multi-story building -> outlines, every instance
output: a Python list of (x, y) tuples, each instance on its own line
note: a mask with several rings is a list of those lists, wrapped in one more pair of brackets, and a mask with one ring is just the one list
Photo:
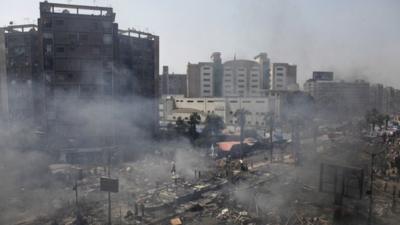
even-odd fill
[[(76, 106), (80, 107), (94, 102), (104, 105), (111, 101), (113, 95), (114, 63), (114, 54), (117, 49), (115, 43), (118, 36), (118, 26), (114, 23), (115, 14), (111, 8), (56, 4), (45, 2), (40, 3), (39, 36), (42, 46), (42, 52), (43, 72), (45, 77), (46, 105), (46, 122), (48, 133), (53, 135), (49, 138), (58, 146), (69, 146), (70, 144), (80, 146), (95, 145), (111, 145), (113, 138), (111, 133), (103, 133), (101, 123), (92, 123), (84, 125), (87, 120), (80, 110), (74, 109)], [(105, 110), (102, 114), (111, 114), (111, 110)]]
[(336, 81), (332, 80), (331, 81), (310, 79), (304, 83), (304, 91), (311, 95), (314, 99), (318, 110), (321, 114), (329, 114), (334, 116), (343, 115), (351, 116), (352, 115), (359, 116), (364, 115), (366, 111), (370, 108), (370, 94), (369, 83), (364, 81), (360, 80), (353, 82)]
[(333, 72), (329, 71), (314, 71), (312, 75), (312, 79), (315, 80), (334, 81), (333, 80)]
[(371, 84), (370, 87), (370, 93), (369, 91), (370, 97), (370, 109), (375, 109), (381, 112), (384, 108), (384, 86), (381, 84)]
[(160, 116), (163, 120), (160, 122), (169, 123), (174, 123), (179, 117), (185, 121), (189, 121), (191, 113), (198, 113), (200, 116), (202, 121), (204, 122), (207, 116), (212, 114), (220, 116), (227, 125), (238, 126), (238, 121), (236, 113), (239, 109), (244, 109), (247, 111), (246, 116), (246, 125), (252, 127), (262, 127), (266, 126), (266, 115), (272, 111), (278, 120), (281, 114), (281, 103), (284, 96), (279, 93), (271, 92), (269, 95), (262, 97), (246, 97), (240, 98), (236, 97), (214, 98), (210, 98), (206, 97), (202, 98), (187, 98), (176, 96), (165, 98), (160, 102)]
[[(112, 8), (48, 3), (47, 1), (40, 3), (40, 17), (37, 25), (9, 26), (0, 30), (0, 64), (1, 110), (7, 121), (34, 121), (42, 126), (48, 141), (48, 146), (56, 148), (73, 147), (106, 146), (121, 144), (123, 140), (132, 140), (132, 136), (148, 132), (154, 135), (158, 130), (158, 116), (159, 40), (158, 36), (130, 29), (119, 31)], [(147, 131), (133, 133), (134, 129)]]
[[(118, 31), (117, 42), (115, 43), (116, 49), (115, 63), (117, 71), (114, 71), (115, 80), (113, 89), (114, 91), (114, 98), (117, 102), (122, 103), (122, 106), (127, 107), (132, 115), (128, 115), (121, 118), (121, 124), (123, 128), (125, 123), (131, 124), (125, 132), (120, 133), (116, 136), (127, 136), (127, 140), (137, 140), (140, 135), (155, 135), (159, 129), (158, 107), (159, 91), (159, 37), (155, 35), (130, 29)], [(133, 132), (132, 126), (137, 131), (139, 130), (147, 132)], [(132, 137), (134, 135), (137, 137)]]
[(260, 70), (262, 74), (261, 79), (261, 88), (266, 90), (270, 90), (271, 88), (271, 77), (270, 60), (267, 55), (267, 53), (261, 53), (254, 58), (260, 65), (261, 67), (261, 70)]
[(197, 64), (188, 64), (187, 72), (188, 76), (188, 86), (187, 97), (206, 97), (239, 96), (244, 97), (261, 96), (269, 87), (270, 75), (270, 64), (266, 53), (261, 53), (255, 57), (256, 61), (248, 60), (238, 60), (236, 59), (221, 63), (220, 53), (213, 53), (212, 58), (214, 62), (201, 62)]
[(224, 71), (223, 75), (224, 77), (224, 81), (223, 90), (224, 96), (228, 96), (232, 97), (237, 96), (243, 97), (248, 96), (260, 96), (263, 82), (262, 80), (263, 76), (262, 66), (255, 61), (247, 60), (235, 60), (224, 62)]
[(41, 103), (39, 97), (42, 95), (40, 85), (42, 79), (40, 67), (39, 46), (38, 34), (36, 25), (28, 24), (30, 25), (11, 25), (3, 28), (1, 32), (4, 39), (1, 46), (4, 66), (2, 76), (2, 102), (3, 114), (10, 123), (8, 124), (19, 126), (22, 124), (27, 127), (36, 127), (40, 124), (39, 121), (42, 110)]
[(291, 65), (287, 63), (273, 63), (272, 78), (272, 90), (281, 91), (295, 91), (299, 89), (297, 82), (297, 66), (295, 65)]
[(186, 95), (187, 91), (187, 75), (185, 74), (179, 74), (169, 73), (168, 68), (168, 66), (163, 66), (163, 72), (160, 76), (160, 91), (161, 95)]

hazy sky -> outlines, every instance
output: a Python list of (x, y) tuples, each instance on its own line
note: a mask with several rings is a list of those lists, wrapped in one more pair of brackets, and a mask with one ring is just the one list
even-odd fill
[[(313, 70), (333, 70), (337, 76), (350, 79), (362, 78), (400, 88), (399, 66), (400, 62), (400, 0), (394, 0), (95, 0), (56, 0), (52, 2), (83, 4), (94, 4), (104, 6), (112, 6), (117, 14), (117, 21), (121, 28), (133, 27), (160, 35), (160, 65), (169, 65), (172, 72), (185, 73), (187, 62), (207, 61), (213, 51), (220, 51), (224, 60), (232, 59), (235, 53), (238, 58), (250, 59), (260, 52), (267, 52), (273, 62), (290, 62), (298, 65), (298, 79), (301, 86), (306, 79), (310, 77)], [(10, 21), (20, 24), (35, 21), (39, 14), (39, 0), (15, 0), (9, 1), (1, 0), (0, 25), (6, 25)]]

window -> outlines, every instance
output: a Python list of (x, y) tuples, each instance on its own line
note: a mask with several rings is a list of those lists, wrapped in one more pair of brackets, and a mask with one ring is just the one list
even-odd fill
[(210, 70), (210, 67), (203, 67), (203, 70)]
[(283, 76), (283, 73), (276, 73), (277, 76)]
[(203, 90), (204, 93), (210, 93), (210, 90)]
[(210, 76), (210, 73), (203, 73), (203, 76)]
[(244, 85), (238, 85), (239, 88), (244, 88)]
[(65, 50), (64, 47), (57, 47), (56, 50), (57, 53), (64, 53)]
[(226, 77), (230, 77), (232, 75), (230, 73), (226, 73), (225, 75)]
[(203, 103), (205, 101), (201, 100), (196, 101), (199, 103)]
[(206, 87), (210, 87), (210, 84), (205, 84), (202, 86)]
[(250, 87), (254, 88), (258, 88), (258, 85), (253, 85)]
[(111, 34), (104, 34), (103, 37), (103, 44), (107, 45), (111, 45), (113, 41), (113, 38)]
[(191, 100), (187, 100), (187, 103), (193, 103), (195, 101)]
[(60, 19), (56, 20), (55, 21), (56, 26), (63, 26), (64, 24), (64, 20), (58, 20)]
[(242, 79), (238, 80), (239, 83), (243, 83), (244, 81), (245, 80), (240, 80)]
[(210, 82), (210, 79), (208, 78), (204, 78), (203, 81), (208, 82)]
[(283, 71), (283, 68), (281, 67), (277, 67), (276, 70), (279, 71)]
[(79, 40), (82, 41), (88, 41), (88, 34), (80, 34), (79, 36)]

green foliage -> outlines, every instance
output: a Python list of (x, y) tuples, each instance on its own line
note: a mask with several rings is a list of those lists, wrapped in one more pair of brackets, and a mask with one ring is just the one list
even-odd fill
[(376, 126), (379, 126), (381, 129), (383, 125), (385, 125), (387, 129), (387, 127), (390, 120), (390, 116), (386, 114), (380, 114), (378, 110), (374, 108), (366, 113), (365, 118), (367, 124), (370, 125), (371, 125), (371, 129), (374, 130)]
[(194, 140), (197, 139), (198, 135), (196, 128), (199, 123), (200, 125), (201, 120), (201, 116), (196, 112), (195, 112), (191, 114), (188, 122), (189, 126), (189, 135), (193, 141)]
[(176, 123), (176, 132), (180, 135), (186, 134), (185, 133), (187, 129), (187, 125), (184, 120), (180, 117), (178, 117)]
[(203, 129), (203, 134), (206, 136), (211, 136), (220, 134), (221, 132), (225, 127), (224, 121), (223, 121), (222, 117), (219, 116), (214, 114), (211, 114), (206, 117), (204, 131)]

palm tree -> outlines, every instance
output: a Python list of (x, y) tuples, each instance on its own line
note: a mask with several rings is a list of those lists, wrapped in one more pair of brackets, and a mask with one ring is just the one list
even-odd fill
[(272, 163), (273, 151), (273, 132), (275, 124), (275, 120), (274, 117), (275, 117), (274, 112), (269, 112), (264, 116), (266, 127), (269, 128), (269, 132), (270, 146), (271, 149), (270, 154), (270, 159)]
[(185, 133), (187, 126), (184, 120), (180, 117), (178, 117), (176, 121), (176, 129), (178, 134), (181, 135)]
[(201, 120), (201, 116), (196, 112), (195, 112), (190, 115), (188, 123), (189, 125), (189, 135), (191, 136), (192, 140), (195, 140), (197, 138), (198, 134), (196, 130), (197, 125), (199, 124)]
[(387, 114), (386, 113), (383, 117), (383, 118), (385, 125), (385, 129), (388, 129), (388, 124), (390, 120), (390, 116)]
[(375, 129), (375, 127), (379, 122), (379, 115), (380, 115), (377, 109), (373, 108), (371, 111), (367, 111), (366, 116), (365, 114), (365, 118), (368, 125), (369, 123), (371, 126), (372, 131), (376, 130)]
[(215, 114), (211, 114), (207, 116), (205, 120), (205, 125), (204, 132), (208, 135), (212, 135), (212, 136), (220, 133), (221, 130), (225, 128), (225, 124), (224, 123), (223, 118)]
[(249, 112), (243, 108), (241, 108), (236, 111), (234, 115), (237, 119), (240, 127), (240, 154), (242, 158), (243, 150), (244, 132), (244, 128), (246, 123), (246, 114), (249, 114)]

